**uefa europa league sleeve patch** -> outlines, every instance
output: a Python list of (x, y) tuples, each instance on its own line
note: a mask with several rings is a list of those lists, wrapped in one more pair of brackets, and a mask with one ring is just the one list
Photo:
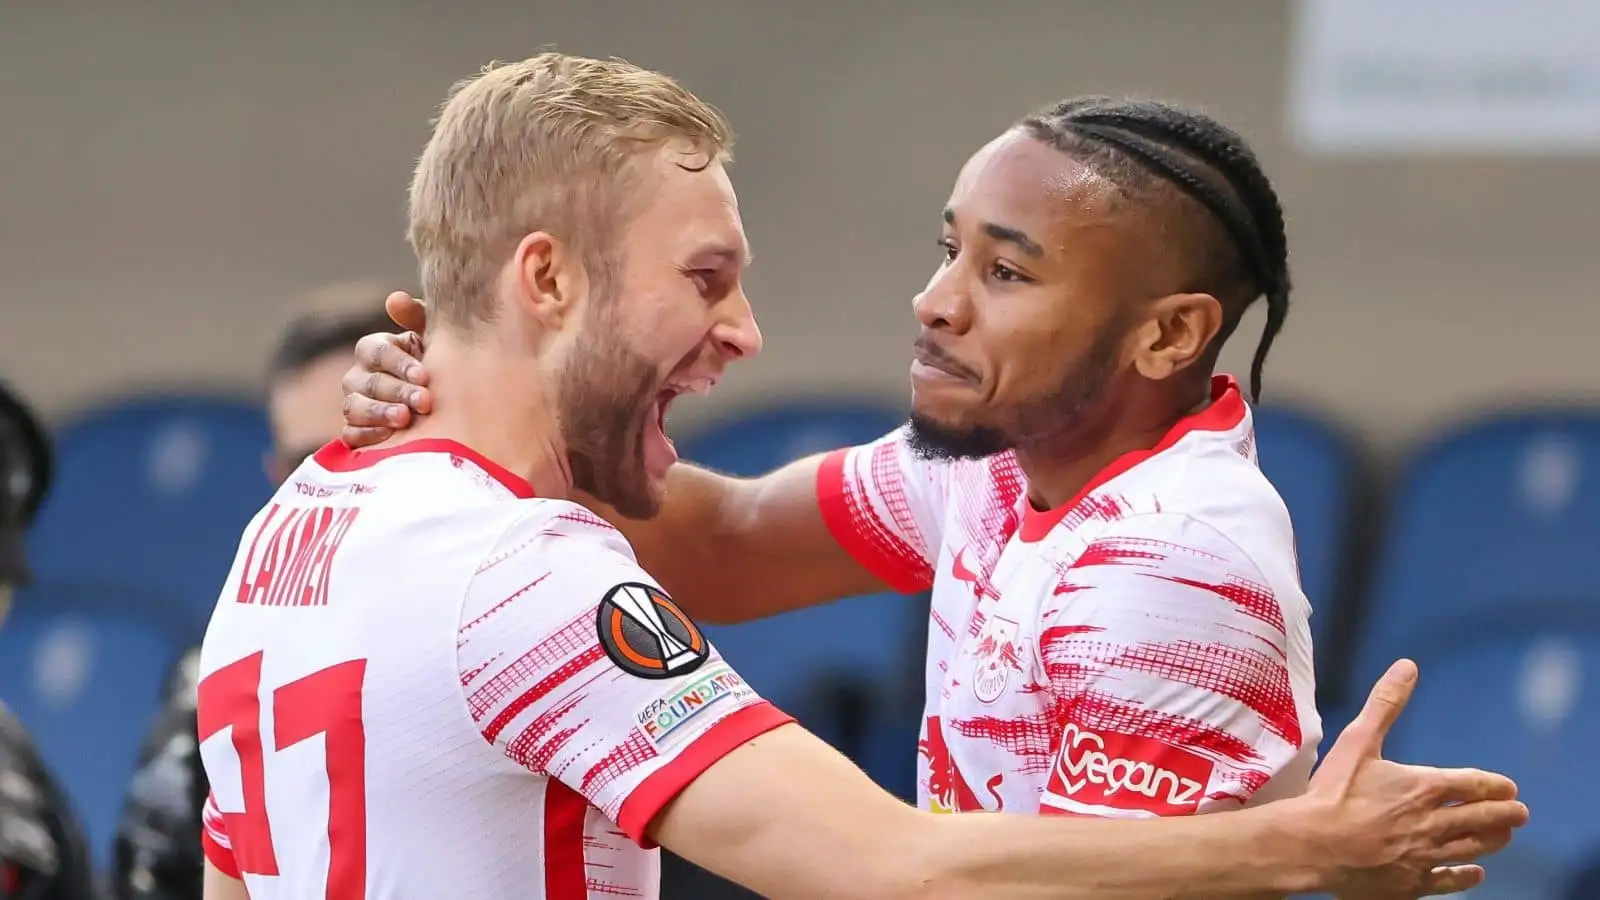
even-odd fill
[(707, 660), (710, 654), (709, 644), (698, 628), (664, 591), (650, 585), (639, 583), (621, 583), (608, 590), (599, 604), (597, 612), (598, 640), (608, 658), (620, 668), (634, 676), (650, 679), (673, 678), (693, 672)]

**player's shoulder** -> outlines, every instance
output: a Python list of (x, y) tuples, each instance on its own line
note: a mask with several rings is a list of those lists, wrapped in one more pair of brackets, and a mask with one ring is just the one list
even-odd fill
[(598, 614), (608, 606), (647, 600), (670, 607), (671, 601), (659, 584), (640, 567), (629, 544), (613, 526), (580, 505), (563, 501), (527, 502), (524, 514), (511, 523), (473, 572), (458, 617), (457, 660), (463, 672), (477, 671), (499, 659), (508, 647), (550, 646), (551, 651), (593, 638)]
[(1142, 545), (1151, 548), (1151, 560), (1167, 558), (1160, 551), (1186, 551), (1185, 555), (1201, 562), (1228, 566), (1235, 569), (1254, 568), (1249, 546), (1256, 542), (1250, 529), (1242, 526), (1246, 520), (1230, 514), (1214, 515), (1212, 510), (1174, 505), (1152, 510), (1131, 512), (1119, 517), (1111, 517), (1092, 532), (1083, 536), (1093, 545), (1107, 546), (1117, 544), (1130, 547)]
[(565, 591), (579, 597), (605, 585), (650, 580), (638, 564), (632, 546), (614, 526), (579, 504), (563, 500), (518, 500), (519, 512), (504, 527), (478, 563), (473, 579), (478, 593), (493, 593), (525, 584), (537, 584), (546, 590)]
[[(1239, 634), (1264, 628), (1272, 636), (1299, 629), (1310, 611), (1299, 585), (1292, 540), (1285, 546), (1242, 519), (1211, 520), (1174, 509), (1136, 513), (1111, 521), (1091, 535), (1064, 575), (1062, 584), (1072, 584), (1071, 590), (1057, 592), (1069, 599), (1084, 600), (1114, 621), (1160, 632), (1223, 626)], [(1174, 639), (1191, 640), (1203, 632), (1196, 631)], [(1222, 643), (1232, 639), (1218, 632), (1212, 636)]]
[(1289, 512), (1280, 494), (1261, 470), (1255, 458), (1253, 433), (1248, 418), (1234, 428), (1192, 432), (1183, 439), (1141, 461), (1107, 486), (1108, 492), (1132, 500), (1126, 504), (1141, 513), (1134, 522), (1109, 522), (1109, 527), (1139, 527), (1187, 532), (1194, 540), (1216, 545), (1231, 544), (1248, 554), (1293, 555), (1293, 533)]
[(490, 557), (519, 549), (545, 549), (565, 559), (581, 559), (591, 563), (602, 560), (621, 565), (636, 565), (633, 549), (621, 532), (603, 518), (577, 503), (565, 500), (545, 499), (516, 501), (517, 513), (505, 528)]
[(1292, 561), (1295, 552), (1293, 528), (1289, 512), (1280, 494), (1252, 459), (1229, 453), (1217, 453), (1188, 471), (1162, 508), (1175, 518), (1158, 517), (1154, 523), (1185, 530), (1193, 534), (1207, 533), (1212, 543), (1230, 545), (1263, 566), (1280, 559)]

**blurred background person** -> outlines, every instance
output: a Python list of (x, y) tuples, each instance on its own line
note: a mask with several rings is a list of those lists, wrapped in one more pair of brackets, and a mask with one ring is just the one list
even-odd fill
[(349, 366), (356, 341), (366, 333), (360, 329), (374, 322), (389, 322), (383, 307), (386, 292), (375, 282), (340, 283), (314, 292), (303, 313), (283, 330), (268, 367), (266, 405), (274, 447), (266, 468), (274, 484), (281, 483), (304, 459), (338, 436), (343, 424), (342, 406), (344, 399), (339, 380)]
[[(83, 840), (70, 803), (60, 791), (24, 728), (0, 701), (0, 900), (91, 900), (94, 880)], [(0, 627), (4, 626), (15, 588), (29, 579), (22, 533), (43, 500), (50, 483), (50, 446), (44, 429), (27, 405), (0, 381)]]
[[(0, 692), (78, 811), (97, 865), (108, 870), (128, 786), (174, 661), (199, 638), (243, 526), (271, 493), (261, 460), (292, 460), (307, 444), (273, 441), (258, 377), (299, 305), (279, 301), (347, 271), (373, 273), (380, 289), (413, 281), (399, 203), (441, 86), (490, 58), (522, 58), (544, 45), (658, 67), (719, 102), (740, 127), (737, 170), (746, 228), (759, 249), (747, 283), (768, 337), (761, 359), (706, 399), (674, 403), (672, 427), (684, 458), (733, 474), (761, 474), (805, 453), (867, 441), (905, 421), (908, 294), (941, 253), (928, 217), (968, 154), (1022, 111), (1070, 94), (1155, 95), (1194, 105), (1235, 126), (1256, 149), (1284, 201), (1296, 275), (1295, 314), (1275, 345), (1267, 402), (1254, 409), (1260, 464), (1289, 507), (1312, 620), (1324, 730), (1336, 734), (1351, 691), (1398, 654), (1420, 661), (1422, 686), (1387, 748), (1399, 759), (1478, 763), (1516, 776), (1535, 815), (1472, 900), (1500, 888), (1520, 900), (1564, 900), (1570, 878), (1600, 854), (1600, 784), (1589, 776), (1589, 749), (1600, 736), (1600, 567), (1600, 389), (1590, 345), (1600, 326), (1593, 219), (1600, 197), (1600, 6), (1575, 0), (1164, 0), (1150, 4), (1022, 0), (995, 7), (903, 1), (815, 6), (689, 0), (673, 3), (460, 0), (443, 13), (419, 3), (353, 7), (297, 1), (176, 10), (90, 0), (77, 4), (6, 4), (0, 12), (0, 197), (0, 367), (52, 426), (58, 476), (26, 535), (33, 579), (0, 635)], [(925, 599), (879, 595), (708, 632), (736, 668), (776, 702), (909, 797), (928, 610)], [(1251, 340), (1223, 352), (1218, 370), (1246, 376)], [(1259, 335), (1265, 310), (1257, 308), (1239, 328)], [(667, 887), (668, 900), (718, 894)]]
[[(196, 737), (196, 704), (198, 644), (186, 652), (169, 677), (158, 712), (145, 741), (114, 840), (109, 883), (117, 900), (200, 900), (204, 861), (200, 846), (201, 812), (209, 787), (200, 759)], [(355, 341), (375, 328), (390, 327), (383, 309), (383, 292), (372, 283), (354, 282), (331, 286), (314, 293), (301, 315), (284, 328), (268, 368), (266, 402), (274, 445), (264, 465), (274, 483), (279, 483), (310, 454), (336, 437), (343, 424), (341, 377), (350, 364)]]

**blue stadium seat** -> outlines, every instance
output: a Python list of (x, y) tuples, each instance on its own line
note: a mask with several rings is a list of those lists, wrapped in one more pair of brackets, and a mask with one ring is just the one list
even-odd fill
[[(871, 686), (873, 697), (905, 691), (916, 681), (925, 640), (926, 601), (889, 594), (856, 598), (736, 626), (707, 626), (707, 633), (731, 663), (765, 696), (811, 725), (831, 731), (815, 714), (819, 690), (847, 683)], [(904, 412), (874, 405), (809, 403), (759, 411), (719, 421), (682, 443), (685, 458), (725, 472), (742, 475), (763, 474), (805, 455), (874, 440), (904, 422)]]
[(38, 583), (18, 594), (11, 616), (0, 631), (0, 697), (33, 735), (39, 751), (78, 810), (96, 859), (103, 863), (138, 752), (159, 703), (163, 681), (181, 649), (173, 634), (136, 612), (149, 598), (108, 592), (103, 587)]
[(245, 525), (272, 493), (262, 463), (271, 443), (263, 413), (255, 406), (212, 398), (176, 397), (138, 400), (106, 407), (66, 425), (55, 433), (58, 459), (57, 480), (29, 537), (33, 566), (43, 576), (130, 586), (174, 601), (174, 608), (163, 613), (185, 624), (196, 637), (207, 621)]
[(1600, 614), (1600, 566), (1595, 565), (1596, 548), (1600, 548), (1600, 413), (1522, 413), (1486, 421), (1437, 442), (1410, 465), (1394, 496), (1384, 552), (1363, 621), (1363, 634), (1352, 673), (1358, 682), (1378, 675), (1395, 657), (1405, 655), (1450, 624), (1487, 616), (1536, 616), (1566, 602), (1581, 602)]
[(1587, 863), (1574, 872), (1566, 886), (1566, 890), (1560, 900), (1593, 900), (1600, 895), (1600, 846), (1592, 848)]
[(1432, 765), (1469, 765), (1503, 772), (1518, 780), (1520, 796), (1534, 812), (1529, 825), (1519, 834), (1515, 848), (1527, 859), (1518, 867), (1526, 873), (1572, 871), (1600, 844), (1600, 821), (1593, 813), (1600, 804), (1600, 779), (1594, 778), (1594, 750), (1600, 739), (1600, 622), (1572, 620), (1545, 627), (1518, 616), (1497, 621), (1485, 620), (1474, 636), (1451, 632), (1418, 648), (1417, 658), (1423, 673), (1417, 692), (1386, 743), (1386, 752), (1395, 759)]
[[(1320, 686), (1334, 687), (1343, 682), (1344, 642), (1351, 628), (1350, 617), (1354, 612), (1344, 595), (1351, 583), (1342, 576), (1350, 563), (1352, 515), (1357, 508), (1355, 502), (1367, 485), (1353, 444), (1332, 427), (1309, 415), (1277, 407), (1254, 408), (1258, 453), (1262, 471), (1279, 491), (1293, 519), (1302, 586), (1313, 606), (1312, 626)], [(1335, 697), (1336, 691), (1318, 690), (1322, 696)]]
[(883, 709), (871, 724), (856, 760), (865, 772), (881, 787), (908, 803), (916, 803), (918, 769), (921, 765), (918, 748), (923, 709), (920, 704), (901, 703)]

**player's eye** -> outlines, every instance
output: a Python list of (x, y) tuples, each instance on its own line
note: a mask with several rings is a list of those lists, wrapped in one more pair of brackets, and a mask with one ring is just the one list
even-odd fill
[(942, 249), (944, 262), (948, 263), (954, 261), (959, 254), (959, 250), (954, 241), (949, 238), (941, 238), (938, 242), (938, 246)]
[(1015, 283), (1028, 283), (1031, 279), (1003, 263), (995, 263), (992, 270), (993, 277), (1002, 282)]
[(719, 276), (718, 270), (706, 268), (688, 269), (685, 273), (695, 285), (698, 291), (703, 295), (710, 294)]

